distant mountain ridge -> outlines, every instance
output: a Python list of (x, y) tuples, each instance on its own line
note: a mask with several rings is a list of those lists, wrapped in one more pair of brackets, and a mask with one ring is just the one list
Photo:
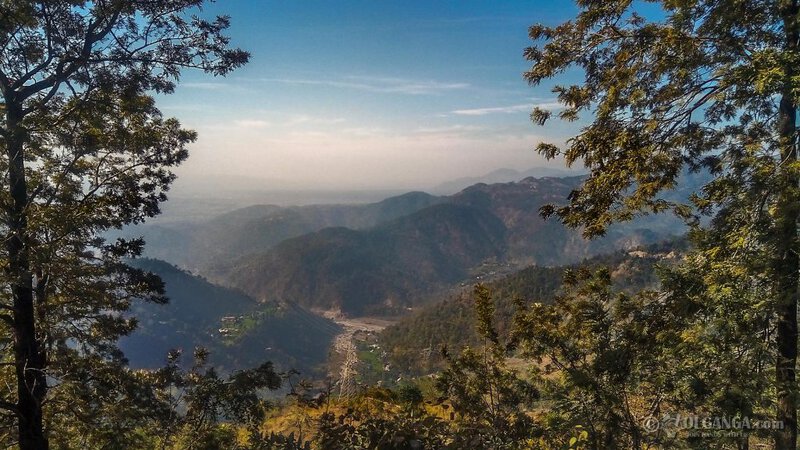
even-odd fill
[(513, 182), (517, 182), (530, 177), (538, 178), (551, 177), (572, 177), (579, 174), (575, 171), (554, 168), (540, 167), (537, 167), (522, 171), (513, 169), (505, 168), (498, 169), (482, 176), (468, 177), (464, 177), (442, 183), (431, 188), (430, 192), (441, 195), (452, 195), (464, 189), (479, 183), (490, 184)]
[(297, 303), (307, 307), (338, 310), (351, 315), (398, 313), (414, 303), (415, 297), (446, 287), (469, 276), (469, 269), (488, 259), (496, 260), (503, 257), (505, 228), (500, 220), (485, 210), (465, 205), (440, 204), (367, 230), (358, 231), (340, 227), (326, 229), (286, 241), (266, 253), (244, 258), (233, 265), (223, 277), (230, 284), (260, 300)]
[(372, 228), (357, 230), (340, 228), (328, 229), (291, 239), (262, 254), (243, 257), (220, 275), (228, 283), (262, 301), (283, 301), (316, 308), (337, 310), (349, 315), (376, 314), (397, 314), (424, 303), (438, 292), (478, 278), (491, 277), (528, 264), (547, 266), (569, 264), (594, 255), (651, 243), (684, 233), (681, 222), (666, 216), (645, 218), (611, 228), (606, 236), (590, 241), (582, 239), (578, 230), (568, 229), (555, 220), (544, 221), (538, 214), (539, 207), (550, 202), (561, 203), (581, 182), (583, 177), (563, 178), (527, 178), (517, 183), (477, 184), (443, 200), (438, 204)]
[[(546, 221), (539, 216), (539, 207), (549, 203), (564, 204), (568, 195), (582, 183), (584, 176), (529, 178), (516, 182), (473, 185), (451, 196), (435, 196), (421, 192), (412, 192), (365, 205), (315, 205), (292, 207), (257, 205), (232, 211), (203, 222), (149, 226), (125, 231), (131, 236), (145, 234), (147, 256), (163, 259), (196, 272), (219, 284), (235, 287), (258, 301), (298, 305), (307, 308), (339, 311), (346, 315), (397, 315), (426, 303), (444, 291), (475, 280), (494, 278), (527, 265), (558, 266), (615, 250), (648, 244), (685, 233), (683, 223), (670, 215), (645, 216), (628, 223), (613, 225), (604, 237), (586, 242), (578, 230), (568, 229), (555, 219)], [(701, 176), (683, 175), (679, 190), (670, 195), (682, 201), (706, 179)]]
[[(536, 264), (542, 266), (562, 265), (621, 248), (630, 248), (658, 241), (683, 232), (683, 222), (669, 215), (645, 216), (630, 222), (612, 225), (603, 237), (588, 241), (582, 238), (578, 230), (569, 230), (556, 219), (543, 220), (538, 210), (546, 204), (564, 204), (569, 193), (582, 183), (584, 176), (568, 177), (529, 177), (515, 183), (479, 184), (473, 185), (450, 197), (450, 202), (484, 208), (503, 221), (507, 231), (508, 258), (518, 265)], [(674, 200), (685, 194), (679, 192), (670, 197)]]
[(411, 192), (375, 203), (348, 205), (315, 205), (288, 207), (272, 205), (256, 205), (231, 211), (204, 222), (146, 225), (128, 228), (121, 234), (125, 237), (144, 236), (146, 243), (145, 256), (167, 261), (203, 274), (216, 281), (221, 281), (216, 274), (229, 266), (230, 262), (247, 255), (266, 251), (282, 241), (326, 228), (339, 226), (355, 229), (368, 228), (415, 212), (423, 208), (442, 202), (443, 198), (420, 192)]

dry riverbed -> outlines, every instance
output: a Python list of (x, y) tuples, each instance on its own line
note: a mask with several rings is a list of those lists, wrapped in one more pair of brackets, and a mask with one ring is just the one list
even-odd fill
[(331, 312), (324, 312), (323, 315), (337, 323), (342, 327), (342, 332), (334, 339), (333, 351), (330, 368), (330, 376), (337, 381), (335, 393), (341, 396), (350, 396), (356, 393), (357, 387), (357, 380), (359, 372), (359, 365), (358, 344), (374, 339), (377, 334), (393, 322), (388, 320), (370, 317), (354, 318), (346, 318)]

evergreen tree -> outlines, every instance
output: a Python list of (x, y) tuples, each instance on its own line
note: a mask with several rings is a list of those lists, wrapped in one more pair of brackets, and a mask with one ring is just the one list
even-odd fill
[[(796, 374), (798, 344), (797, 323), (799, 257), (798, 221), (800, 217), (800, 167), (797, 156), (797, 112), (800, 81), (797, 72), (800, 29), (798, 0), (692, 1), (658, 1), (644, 12), (642, 3), (620, 0), (607, 1), (581, 0), (575, 19), (555, 27), (532, 26), (529, 36), (539, 43), (524, 52), (533, 65), (524, 78), (536, 85), (566, 71), (577, 70), (582, 82), (553, 88), (564, 108), (557, 113), (559, 119), (574, 121), (582, 114), (591, 114), (591, 121), (562, 148), (545, 142), (537, 148), (548, 158), (563, 156), (568, 166), (581, 161), (590, 171), (585, 184), (570, 195), (568, 206), (542, 208), (543, 215), (557, 215), (565, 224), (583, 228), (586, 237), (601, 235), (612, 222), (628, 220), (643, 212), (673, 211), (693, 222), (696, 218), (690, 208), (659, 199), (659, 192), (673, 188), (683, 168), (708, 169), (717, 178), (693, 199), (699, 212), (714, 217), (705, 231), (695, 222), (702, 257), (714, 259), (713, 270), (733, 269), (741, 287), (758, 289), (760, 302), (740, 304), (751, 318), (768, 320), (766, 335), (771, 343), (775, 363), (773, 387), (775, 416), (785, 427), (774, 434), (777, 449), (796, 449), (798, 394)], [(537, 124), (545, 124), (554, 113), (536, 108), (531, 117)], [(730, 314), (729, 308), (712, 308), (716, 314)], [(713, 291), (715, 286), (706, 283), (705, 291)]]
[(455, 420), (456, 430), (453, 436), (456, 440), (455, 448), (519, 448), (521, 444), (537, 435), (537, 426), (526, 411), (537, 398), (539, 394), (531, 384), (518, 376), (515, 370), (508, 368), (506, 363), (507, 347), (502, 343), (494, 324), (494, 301), (488, 287), (476, 284), (474, 291), (475, 305), (475, 327), (484, 344), (478, 348), (466, 348), (457, 355), (451, 355), (443, 349), (448, 366), (437, 376), (436, 387), (452, 405), (454, 412), (459, 416)]
[[(5, 175), (0, 182), (0, 230), (3, 236), (0, 308), (4, 332), (13, 338), (2, 354), (12, 388), (2, 394), (1, 408), (8, 412), (7, 423), (15, 427), (20, 449), (48, 449), (47, 422), (55, 413), (71, 411), (73, 404), (68, 396), (81, 392), (108, 393), (108, 398), (87, 399), (85, 406), (97, 409), (119, 401), (124, 389), (113, 388), (114, 375), (125, 363), (113, 344), (118, 336), (132, 330), (136, 323), (119, 315), (135, 297), (164, 302), (163, 288), (157, 278), (124, 265), (123, 258), (140, 254), (142, 241), (104, 242), (99, 236), (108, 229), (139, 222), (158, 213), (158, 205), (174, 176), (169, 170), (187, 157), (186, 145), (195, 139), (194, 132), (181, 128), (177, 120), (162, 117), (149, 93), (171, 93), (183, 68), (196, 68), (221, 76), (248, 61), (247, 53), (229, 47), (223, 32), (230, 25), (226, 16), (209, 21), (190, 14), (203, 0), (1, 0), (0, 5), (0, 166)], [(90, 411), (71, 412), (76, 420), (93, 415)]]

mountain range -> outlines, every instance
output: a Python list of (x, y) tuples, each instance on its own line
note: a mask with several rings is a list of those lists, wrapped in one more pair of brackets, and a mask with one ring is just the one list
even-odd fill
[(604, 237), (590, 241), (585, 241), (577, 230), (568, 229), (556, 221), (545, 221), (538, 214), (538, 209), (546, 203), (562, 201), (580, 182), (582, 177), (564, 178), (527, 178), (517, 183), (477, 184), (449, 197), (439, 198), (438, 203), (397, 219), (365, 229), (328, 228), (285, 241), (268, 251), (243, 257), (216, 274), (227, 283), (262, 301), (281, 301), (323, 310), (333, 310), (348, 315), (399, 315), (428, 302), (439, 294), (461, 284), (495, 277), (530, 264), (549, 266), (566, 264), (621, 248), (630, 248), (682, 234), (682, 223), (665, 217), (639, 219), (628, 224), (612, 227)]
[(441, 195), (451, 195), (460, 191), (470, 186), (481, 183), (488, 184), (515, 182), (532, 177), (536, 178), (551, 177), (568, 177), (577, 175), (578, 171), (543, 167), (537, 167), (521, 171), (513, 169), (505, 168), (498, 169), (481, 176), (469, 177), (464, 177), (448, 181), (437, 185), (431, 188), (431, 192)]
[(401, 315), (460, 285), (497, 277), (528, 265), (551, 266), (569, 264), (591, 256), (659, 241), (684, 232), (682, 222), (667, 216), (645, 217), (610, 228), (604, 237), (589, 241), (582, 239), (579, 230), (568, 229), (556, 220), (543, 220), (537, 211), (547, 203), (561, 203), (583, 181), (581, 176), (561, 178), (526, 178), (518, 182), (473, 185), (451, 196), (435, 196), (420, 192), (413, 192), (374, 203), (359, 205), (314, 205), (291, 207), (260, 205), (239, 209), (200, 223), (157, 225), (128, 232), (143, 232), (148, 243), (148, 256), (163, 259), (201, 274), (216, 283), (235, 288), (260, 302), (297, 305), (315, 310), (336, 311), (348, 316), (371, 315)]
[(282, 241), (330, 227), (367, 228), (414, 212), (442, 201), (439, 197), (420, 192), (411, 192), (375, 203), (363, 204), (290, 206), (284, 207), (273, 205), (254, 205), (222, 214), (205, 221), (189, 221), (131, 227), (119, 234), (123, 237), (143, 236), (147, 242), (146, 256), (167, 261), (218, 281), (217, 271), (226, 269), (234, 260), (268, 250)]
[[(393, 317), (401, 320), (381, 335), (393, 365), (410, 372), (424, 365), (414, 358), (439, 344), (460, 345), (470, 342), (471, 309), (465, 290), (477, 282), (490, 282), (507, 299), (514, 285), (523, 295), (549, 299), (559, 286), (562, 267), (600, 255), (659, 242), (685, 233), (683, 223), (669, 216), (646, 216), (610, 228), (604, 237), (588, 241), (555, 220), (543, 221), (538, 212), (542, 205), (562, 202), (582, 182), (583, 176), (528, 178), (515, 182), (474, 184), (450, 196), (437, 196), (415, 191), (373, 203), (293, 206), (255, 205), (220, 214), (209, 220), (189, 220), (146, 225), (124, 230), (121, 236), (145, 235), (147, 257), (130, 263), (162, 276), (171, 302), (167, 305), (136, 304), (131, 313), (139, 320), (140, 328), (120, 342), (133, 367), (160, 367), (169, 351), (178, 347), (187, 355), (198, 345), (210, 349), (212, 363), (225, 370), (254, 366), (268, 359), (283, 368), (297, 368), (309, 374), (319, 370), (327, 359), (334, 338), (343, 329), (319, 313), (332, 312), (345, 316)], [(706, 178), (686, 174), (671, 200), (682, 200)], [(498, 303), (501, 327), (509, 322), (511, 302)]]
[(222, 276), (229, 284), (263, 301), (282, 301), (325, 310), (335, 310), (350, 315), (377, 315), (402, 313), (404, 309), (414, 304), (417, 297), (446, 287), (469, 277), (469, 269), (487, 260), (500, 260), (505, 253), (504, 226), (498, 218), (484, 209), (455, 204), (440, 204), (366, 230), (356, 230), (340, 227), (326, 229), (283, 242), (268, 252), (240, 259)]

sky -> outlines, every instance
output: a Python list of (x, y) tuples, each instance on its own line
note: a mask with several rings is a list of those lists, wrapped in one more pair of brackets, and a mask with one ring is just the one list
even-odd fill
[(223, 78), (195, 72), (185, 72), (175, 93), (158, 99), (160, 110), (199, 132), (199, 140), (190, 147), (190, 158), (178, 171), (177, 188), (310, 189), (422, 189), (460, 177), (481, 175), (500, 168), (563, 167), (561, 162), (547, 162), (533, 150), (539, 141), (560, 143), (576, 132), (576, 126), (552, 122), (546, 127), (533, 126), (528, 117), (533, 106), (558, 109), (549, 85), (529, 87), (521, 75), (530, 66), (521, 54), (530, 43), (526, 29), (534, 23), (559, 24), (575, 14), (574, 5), (569, 1), (373, 0), (281, 0), (221, 0), (203, 9), (201, 16), (230, 15), (232, 44), (251, 52), (251, 63)]

